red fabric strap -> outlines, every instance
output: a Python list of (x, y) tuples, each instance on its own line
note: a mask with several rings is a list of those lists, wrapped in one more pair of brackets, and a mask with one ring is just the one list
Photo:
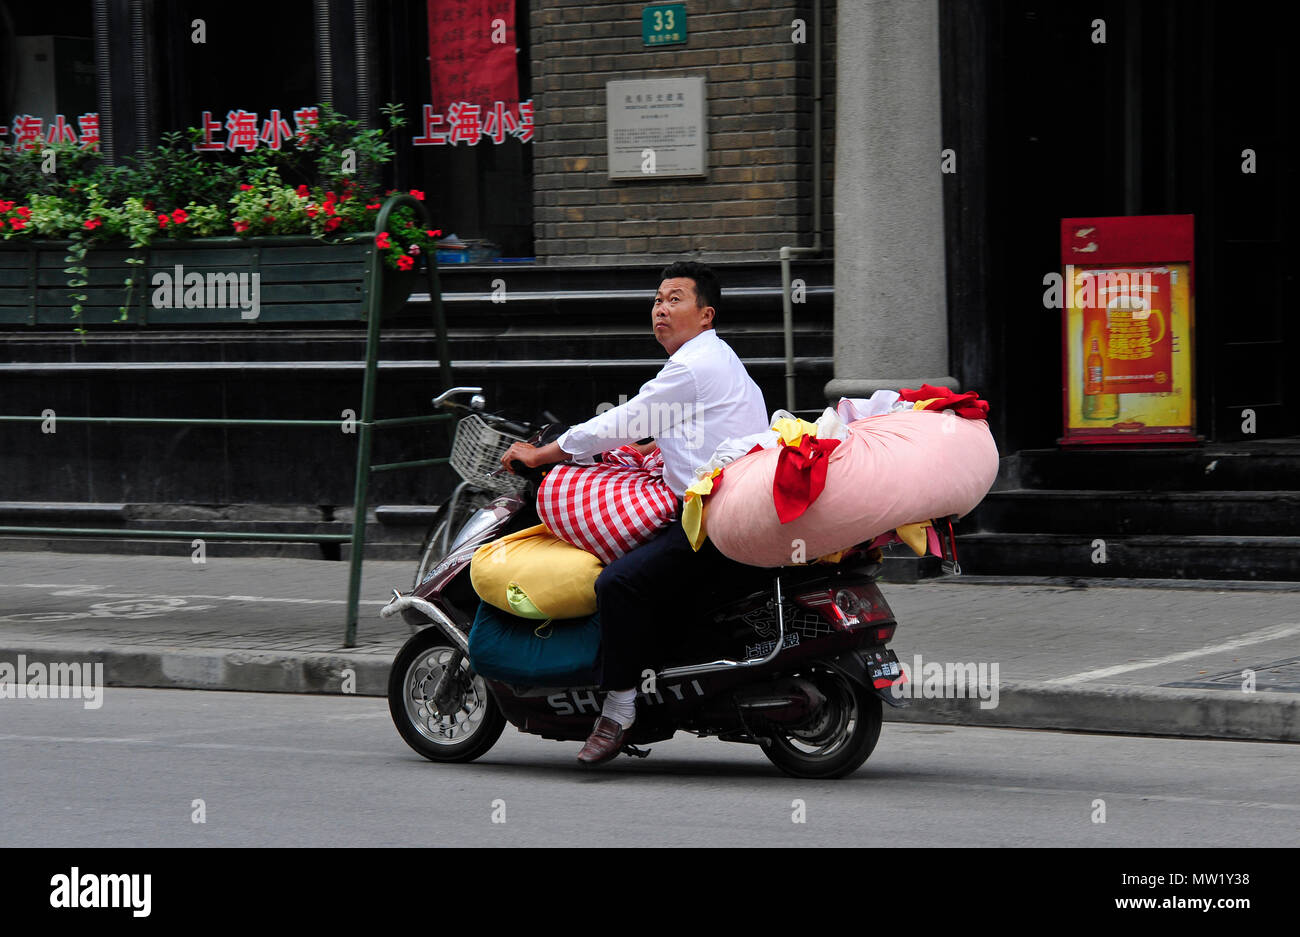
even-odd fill
[(836, 439), (820, 439), (805, 435), (798, 446), (783, 446), (779, 454), (773, 482), (773, 498), (780, 522), (784, 524), (799, 518), (821, 493), (825, 486), (829, 455), (840, 442)]
[(955, 394), (947, 388), (923, 384), (919, 390), (903, 389), (899, 392), (901, 400), (914, 403), (920, 401), (931, 400), (923, 409), (931, 411), (953, 410), (958, 416), (968, 419), (986, 419), (989, 411), (989, 405), (987, 401), (980, 399), (977, 392), (969, 392), (962, 394)]

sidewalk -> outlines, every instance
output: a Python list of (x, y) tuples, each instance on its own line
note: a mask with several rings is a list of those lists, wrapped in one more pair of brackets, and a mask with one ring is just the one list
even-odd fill
[[(917, 695), (905, 709), (886, 709), (886, 718), (913, 721), (1300, 742), (1300, 584), (1149, 582), (1119, 585), (1099, 580), (1064, 582), (959, 578), (881, 587), (899, 622), (892, 648), (911, 670)], [(385, 695), (389, 664), (410, 632), (400, 618), (381, 620), (377, 614), (395, 587), (408, 591), (414, 562), (370, 562), (364, 568), (357, 648), (342, 649), (347, 568), (343, 563), (311, 560), (219, 557), (210, 550), (205, 565), (192, 564), (188, 551), (173, 557), (55, 553), (0, 552), (0, 661), (103, 661), (107, 685), (287, 692), (340, 693), (349, 688), (362, 695)], [(947, 665), (949, 684), (954, 663), (997, 671), (997, 697), (971, 689), (960, 699), (943, 692), (928, 665)]]

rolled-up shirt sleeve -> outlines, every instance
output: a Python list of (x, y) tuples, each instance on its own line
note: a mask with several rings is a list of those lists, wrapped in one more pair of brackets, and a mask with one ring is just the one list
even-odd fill
[(623, 404), (614, 407), (566, 431), (557, 441), (563, 451), (576, 458), (586, 458), (650, 436), (659, 436), (674, 428), (682, 420), (693, 419), (697, 398), (696, 381), (689, 368), (670, 359), (656, 377), (644, 384), (638, 394)]

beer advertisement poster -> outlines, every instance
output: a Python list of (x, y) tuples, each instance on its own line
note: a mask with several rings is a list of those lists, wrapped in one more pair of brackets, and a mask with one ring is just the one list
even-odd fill
[[(1065, 262), (1063, 278), (1063, 382), (1064, 444), (1109, 444), (1195, 441), (1192, 279), (1190, 247), (1190, 216), (1158, 216), (1147, 218), (1068, 219), (1063, 225), (1063, 252), (1094, 254), (1085, 261)], [(1185, 237), (1161, 238), (1167, 222), (1186, 218)], [(1146, 262), (1160, 255), (1170, 259), (1163, 262)]]

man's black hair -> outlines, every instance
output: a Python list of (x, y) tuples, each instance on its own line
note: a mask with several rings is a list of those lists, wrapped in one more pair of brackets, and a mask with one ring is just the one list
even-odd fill
[(711, 268), (704, 264), (693, 261), (676, 261), (665, 267), (661, 273), (660, 281), (677, 278), (689, 278), (694, 281), (697, 300), (697, 305), (714, 307), (716, 315), (719, 310), (721, 297), (720, 283)]

